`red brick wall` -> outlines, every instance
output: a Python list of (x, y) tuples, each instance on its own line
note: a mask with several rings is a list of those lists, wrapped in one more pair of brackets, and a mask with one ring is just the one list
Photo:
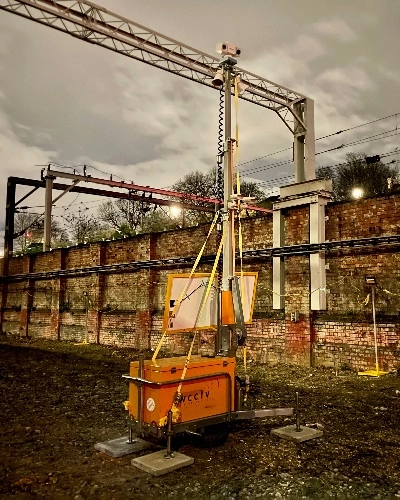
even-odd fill
[[(375, 350), (373, 324), (354, 322), (347, 323), (335, 322), (324, 322), (315, 324), (317, 332), (317, 338), (314, 348), (317, 363), (329, 366), (343, 366), (357, 367), (362, 370), (375, 368)], [(399, 366), (400, 352), (399, 346), (400, 336), (400, 328), (398, 323), (380, 323), (377, 328), (378, 352), (379, 369), (388, 370)]]
[[(400, 254), (397, 246), (387, 248), (377, 247), (359, 250), (349, 249), (327, 253), (327, 310), (310, 314), (309, 256), (296, 255), (285, 258), (285, 311), (272, 310), (272, 267), (270, 258), (256, 258), (244, 261), (244, 270), (258, 271), (259, 275), (253, 323), (249, 325), (247, 342), (250, 358), (263, 363), (287, 362), (305, 364), (309, 363), (352, 367), (358, 369), (375, 367), (371, 302), (364, 302), (369, 292), (365, 285), (365, 275), (376, 275), (379, 285), (376, 295), (378, 330), (379, 358), (382, 367), (390, 369), (400, 367), (400, 320)], [(127, 345), (144, 349), (155, 348), (161, 336), (166, 286), (169, 273), (187, 273), (191, 269), (181, 266), (177, 269), (158, 268), (129, 272), (11, 283), (1, 287), (2, 298), (1, 331), (20, 335), (40, 336), (54, 339), (97, 342), (108, 344)], [(10, 260), (9, 275), (15, 274), (114, 264), (145, 260), (197, 255), (208, 233), (208, 225), (110, 242), (103, 242), (29, 256), (17, 257)], [(400, 196), (388, 197), (327, 205), (326, 238), (332, 240), (400, 234)], [(272, 247), (272, 215), (243, 221), (243, 239), (245, 250)], [(285, 245), (307, 243), (309, 227), (308, 206), (285, 210)], [(167, 337), (164, 348), (176, 352), (186, 352), (191, 341), (187, 333)], [(196, 349), (203, 353), (212, 353), (215, 333), (203, 331), (195, 340)], [(205, 254), (215, 253), (216, 246), (214, 233), (206, 246)], [(211, 265), (201, 265), (197, 271), (209, 272)], [(291, 321), (291, 314), (294, 310), (299, 312), (298, 321)]]

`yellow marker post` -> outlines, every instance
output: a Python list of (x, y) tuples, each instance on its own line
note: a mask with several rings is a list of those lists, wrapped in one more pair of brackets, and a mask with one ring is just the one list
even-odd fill
[(375, 358), (375, 370), (370, 370), (362, 371), (358, 372), (358, 375), (367, 376), (379, 377), (380, 376), (385, 375), (389, 372), (380, 371), (379, 366), (378, 354), (377, 333), (376, 319), (375, 300), (375, 283), (372, 286), (372, 294), (371, 292), (372, 300), (373, 322), (374, 332), (374, 336)]

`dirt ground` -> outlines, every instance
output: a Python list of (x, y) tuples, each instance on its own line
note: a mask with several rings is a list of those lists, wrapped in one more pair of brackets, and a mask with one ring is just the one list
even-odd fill
[(78, 346), (73, 344), (29, 339), (18, 339), (3, 334), (0, 338), (0, 463), (0, 498), (101, 499), (251, 499), (255, 498), (312, 499), (335, 498), (339, 499), (400, 498), (400, 378), (396, 372), (377, 379), (359, 376), (351, 371), (327, 369), (308, 369), (291, 366), (251, 366), (251, 377), (253, 381), (250, 404), (255, 408), (282, 406), (293, 406), (297, 390), (300, 395), (302, 409), (301, 424), (318, 424), (324, 428), (324, 437), (300, 444), (284, 441), (270, 434), (271, 429), (294, 422), (294, 418), (278, 418), (236, 423), (225, 445), (209, 449), (200, 448), (197, 443), (189, 440), (178, 450), (196, 459), (194, 465), (165, 476), (154, 477), (133, 467), (131, 463), (132, 455), (120, 458), (113, 458), (94, 450), (94, 443), (122, 436), (126, 433), (122, 403), (127, 397), (127, 386), (120, 376), (128, 372), (128, 362), (138, 357), (134, 351), (95, 345)]

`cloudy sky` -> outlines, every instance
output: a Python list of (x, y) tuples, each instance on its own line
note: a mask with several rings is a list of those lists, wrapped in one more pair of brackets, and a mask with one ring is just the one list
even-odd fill
[[(6, 178), (11, 175), (39, 179), (41, 165), (54, 162), (67, 166), (87, 164), (107, 173), (140, 184), (166, 188), (193, 170), (207, 171), (214, 164), (217, 146), (217, 124), (218, 92), (6, 12), (0, 10), (0, 173), (2, 180), (0, 191), (1, 210), (4, 214)], [(399, 144), (400, 115), (364, 126), (364, 124), (400, 112), (400, 62), (399, 47), (400, 4), (399, 0), (315, 0), (167, 0), (97, 0), (103, 7), (214, 56), (217, 41), (231, 41), (241, 48), (240, 67), (315, 99), (316, 138), (349, 128), (353, 130), (317, 141), (317, 153), (356, 141), (356, 145), (317, 155), (317, 165), (332, 165), (343, 161), (346, 152), (359, 151), (374, 154), (392, 152)], [(264, 169), (272, 164), (292, 158), (290, 150), (271, 156), (266, 156), (291, 146), (292, 136), (274, 112), (241, 100), (239, 114), (242, 170), (266, 188), (286, 182), (278, 180), (293, 173), (292, 165)], [(66, 205), (84, 203), (71, 194), (62, 199), (59, 210)], [(29, 202), (37, 205), (43, 204), (44, 192)], [(94, 169), (88, 171), (93, 175), (104, 176)], [(400, 158), (392, 154), (386, 161)]]

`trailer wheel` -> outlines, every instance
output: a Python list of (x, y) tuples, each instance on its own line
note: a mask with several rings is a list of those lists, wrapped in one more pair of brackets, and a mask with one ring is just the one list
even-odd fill
[(217, 424), (208, 426), (200, 429), (200, 433), (202, 434), (201, 443), (200, 443), (202, 447), (207, 448), (217, 447), (225, 444), (229, 436), (229, 425), (225, 423), (220, 423), (222, 424)]
[(180, 448), (186, 444), (187, 444), (187, 438), (184, 432), (182, 432), (180, 433), (174, 434), (172, 437), (172, 448), (174, 451), (178, 451)]

